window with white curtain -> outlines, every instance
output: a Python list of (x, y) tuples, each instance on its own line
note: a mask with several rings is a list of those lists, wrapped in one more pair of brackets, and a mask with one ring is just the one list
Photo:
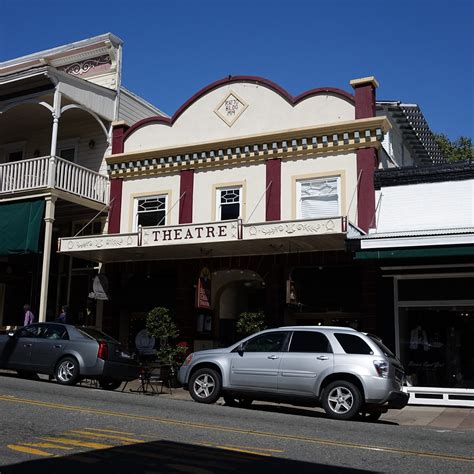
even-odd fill
[(323, 218), (328, 217), (335, 217), (340, 215), (340, 177), (329, 177), (298, 181), (298, 200), (297, 219)]
[(150, 227), (166, 225), (167, 195), (159, 195), (155, 196), (152, 196), (135, 199), (135, 230), (140, 226), (145, 227)]

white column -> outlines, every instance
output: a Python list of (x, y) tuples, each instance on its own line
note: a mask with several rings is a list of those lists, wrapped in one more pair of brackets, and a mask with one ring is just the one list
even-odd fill
[(50, 262), (53, 226), (55, 213), (55, 205), (56, 197), (52, 196), (46, 197), (45, 226), (45, 233), (43, 254), (43, 258), (41, 282), (40, 304), (39, 315), (39, 322), (43, 322), (46, 321), (46, 315), (48, 292)]
[(53, 118), (53, 123), (52, 132), (50, 153), (49, 166), (49, 175), (48, 186), (52, 188), (55, 186), (55, 180), (57, 144), (58, 130), (59, 120), (61, 112), (61, 94), (57, 88), (54, 94), (53, 110), (52, 114)]

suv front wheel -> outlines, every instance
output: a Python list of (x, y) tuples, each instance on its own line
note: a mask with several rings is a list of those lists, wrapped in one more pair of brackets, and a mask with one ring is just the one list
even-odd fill
[(210, 368), (202, 368), (193, 373), (190, 379), (190, 393), (193, 399), (198, 402), (201, 403), (211, 404), (216, 402), (220, 395), (221, 387), (221, 377), (218, 372)]
[(328, 416), (334, 419), (347, 420), (354, 418), (358, 413), (362, 404), (362, 398), (359, 390), (355, 385), (347, 381), (342, 380), (332, 382), (324, 389), (321, 402), (325, 411)]

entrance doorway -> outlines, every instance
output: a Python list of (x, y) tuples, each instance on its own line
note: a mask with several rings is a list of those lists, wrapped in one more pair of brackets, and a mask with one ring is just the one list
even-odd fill
[(218, 327), (219, 346), (228, 346), (240, 339), (241, 335), (236, 333), (236, 322), (240, 314), (244, 312), (256, 312), (265, 310), (265, 283), (260, 275), (250, 270), (244, 270), (234, 269), (214, 272), (212, 276), (212, 305), (215, 310), (215, 316)]

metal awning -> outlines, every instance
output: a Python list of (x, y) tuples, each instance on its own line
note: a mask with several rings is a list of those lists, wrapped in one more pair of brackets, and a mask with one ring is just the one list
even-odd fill
[(421, 248), (389, 249), (381, 250), (375, 250), (359, 251), (355, 253), (355, 260), (382, 259), (406, 258), (429, 257), (467, 256), (474, 255), (474, 246), (443, 246), (445, 247)]
[(352, 232), (356, 228), (347, 223), (347, 217), (334, 218), (269, 222), (244, 224), (240, 220), (143, 228), (136, 233), (95, 235), (59, 239), (58, 252), (62, 254), (102, 263), (135, 261), (188, 259), (206, 257), (217, 257), (239, 255), (255, 255), (337, 250), (344, 250), (346, 237), (349, 226)]

